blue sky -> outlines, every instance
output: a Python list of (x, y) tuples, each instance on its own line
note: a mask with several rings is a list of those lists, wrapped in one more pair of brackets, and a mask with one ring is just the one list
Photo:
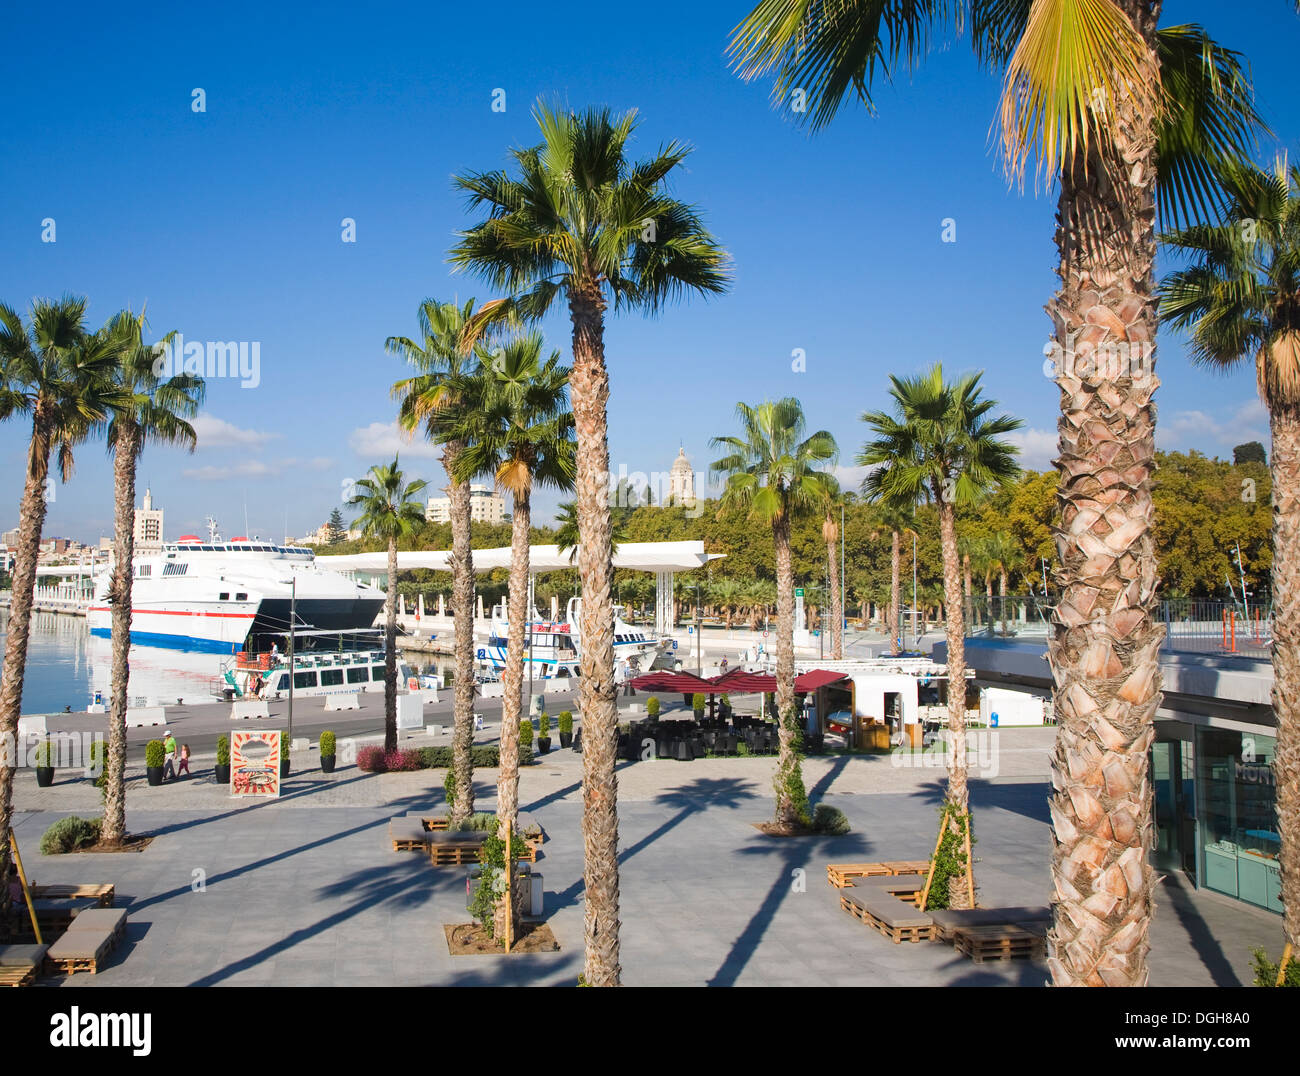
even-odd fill
[[(187, 340), (257, 342), (261, 383), (248, 389), (232, 378), (211, 383), (196, 454), (150, 447), (139, 471), (167, 512), (167, 537), (195, 530), (212, 514), (228, 533), (302, 534), (323, 522), (347, 483), (399, 446), (408, 469), (439, 486), (445, 479), (428, 445), (397, 442), (389, 389), (405, 368), (382, 348), (387, 335), (414, 334), (421, 299), (488, 298), (486, 288), (445, 264), (453, 232), (471, 221), (449, 181), (454, 172), (502, 166), (509, 146), (534, 143), (533, 100), (639, 109), (642, 152), (676, 137), (696, 147), (674, 189), (699, 207), (735, 261), (735, 287), (724, 297), (672, 307), (657, 320), (622, 315), (607, 326), (612, 470), (666, 472), (682, 443), (698, 471), (708, 467), (710, 436), (732, 432), (735, 401), (797, 395), (812, 424), (835, 434), (847, 465), (865, 437), (859, 413), (886, 404), (887, 375), (941, 361), (952, 369), (985, 369), (987, 391), (1026, 422), (1025, 463), (1042, 468), (1053, 453), (1058, 392), (1040, 369), (1049, 327), (1041, 308), (1054, 290), (1053, 196), (1009, 190), (988, 139), (998, 80), (977, 70), (965, 40), (938, 50), (915, 76), (880, 90), (876, 118), (853, 105), (816, 137), (795, 128), (770, 107), (766, 85), (740, 83), (724, 62), (728, 31), (751, 5), (663, 1), (649, 23), (622, 5), (571, 5), (547, 19), (534, 3), (479, 5), (316, 4), (288, 10), (263, 4), (21, 7), (10, 12), (3, 94), (6, 120), (0, 134), (0, 300), (25, 310), (33, 296), (88, 295), (93, 325), (125, 306), (144, 306), (156, 331), (179, 330)], [(1160, 445), (1227, 456), (1237, 442), (1268, 437), (1249, 370), (1225, 377), (1190, 367), (1178, 340), (1166, 333), (1160, 345)], [(1164, 23), (1196, 21), (1251, 58), (1260, 104), (1282, 146), (1295, 152), (1300, 120), (1292, 73), (1300, 21), (1282, 0), (1233, 8), (1173, 0)], [(91, 540), (112, 531), (111, 465), (101, 444), (82, 447), (74, 480), (57, 491), (45, 532)], [(15, 419), (0, 426), (0, 530), (16, 525), (27, 427)], [(559, 316), (544, 325), (550, 343), (568, 353), (568, 324)], [(341, 242), (343, 218), (356, 221), (356, 243)], [(193, 89), (206, 91), (206, 113), (191, 111)], [(956, 243), (941, 242), (944, 219), (956, 221)], [(44, 219), (54, 218), (56, 243), (41, 242)], [(805, 352), (806, 373), (791, 372), (793, 350)], [(548, 516), (557, 498), (541, 495), (538, 516)], [(505, 90), (505, 112), (491, 110), (495, 89)]]

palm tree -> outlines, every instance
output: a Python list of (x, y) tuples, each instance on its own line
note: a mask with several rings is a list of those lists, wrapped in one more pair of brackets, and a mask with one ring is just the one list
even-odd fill
[(152, 345), (143, 343), (144, 319), (124, 310), (105, 330), (113, 336), (120, 356), (113, 375), (120, 395), (112, 410), (107, 440), (114, 457), (115, 522), (114, 531), (114, 566), (107, 599), (112, 607), (112, 641), (109, 738), (106, 762), (105, 805), (101, 842), (108, 846), (119, 845), (125, 835), (125, 795), (126, 719), (132, 601), (136, 473), (146, 442), (179, 445), (193, 451), (198, 439), (189, 419), (197, 415), (206, 391), (202, 378), (182, 372), (165, 379), (160, 359), (173, 334)]
[(1190, 265), (1167, 276), (1161, 287), (1161, 315), (1167, 322), (1190, 332), (1193, 360), (1225, 371), (1253, 361), (1259, 392), (1269, 410), (1272, 439), (1270, 459), (1273, 496), (1273, 706), (1277, 727), (1274, 765), (1277, 815), (1281, 839), (1281, 875), (1285, 938), (1293, 950), (1300, 946), (1300, 836), (1295, 825), (1300, 812), (1300, 537), (1295, 524), (1300, 507), (1300, 169), (1280, 159), (1271, 172), (1245, 163), (1230, 171), (1227, 184), (1231, 202), (1222, 223), (1189, 227), (1164, 237), (1167, 244), (1191, 258)]
[(839, 554), (840, 507), (844, 502), (844, 495), (837, 480), (828, 474), (825, 484), (826, 491), (823, 506), (822, 536), (827, 546), (829, 590), (829, 611), (832, 622), (832, 658), (838, 660), (843, 658), (843, 633), (844, 617), (840, 575)]
[(400, 400), (398, 423), (409, 433), (422, 426), (430, 440), (442, 446), (441, 463), (447, 475), (452, 536), (451, 575), (454, 630), (453, 743), (454, 800), (450, 817), (459, 821), (473, 813), (474, 801), (472, 750), (474, 714), (474, 595), (475, 583), (471, 545), (470, 495), (468, 483), (453, 478), (456, 462), (465, 445), (448, 431), (461, 412), (462, 397), (473, 389), (478, 363), (463, 339), (474, 310), (473, 298), (461, 306), (426, 299), (419, 308), (420, 341), (400, 336), (387, 338), (386, 350), (404, 357), (415, 368), (416, 375), (393, 385), (393, 395)]
[[(876, 437), (864, 445), (856, 463), (872, 468), (863, 485), (871, 497), (895, 507), (924, 500), (938, 505), (944, 580), (943, 598), (948, 656), (950, 746), (947, 802), (959, 818), (969, 815), (965, 732), (966, 704), (962, 589), (955, 523), (956, 509), (973, 506), (993, 489), (1013, 482), (1019, 475), (1014, 446), (1000, 438), (1024, 425), (1011, 416), (988, 417), (996, 402), (981, 396), (980, 374), (964, 375), (952, 383), (945, 381), (941, 364), (914, 378), (891, 377), (894, 414), (876, 411), (861, 416)], [(964, 874), (955, 889), (967, 894)]]
[[(880, 527), (891, 536), (891, 568), (890, 601), (886, 613), (886, 624), (892, 655), (898, 655), (902, 652), (901, 635), (901, 541), (903, 534), (914, 534), (914, 505), (895, 506), (881, 503), (878, 508)], [(864, 480), (863, 487), (865, 492), (866, 484)]]
[[(501, 837), (517, 826), (521, 700), (526, 630), (532, 611), (529, 607), (531, 499), (534, 486), (572, 487), (575, 471), (572, 414), (567, 410), (567, 370), (556, 350), (543, 361), (541, 333), (532, 332), (507, 339), (484, 369), (482, 393), (475, 406), (464, 411), (455, 425), (459, 439), (466, 445), (456, 461), (454, 478), (465, 481), (487, 474), (512, 495), (512, 548), (508, 592), (508, 632), (506, 662), (503, 671), (503, 714), (500, 741), (497, 811)], [(507, 911), (517, 925), (517, 907)]]
[[(1061, 520), (1056, 539), (1062, 555), (1049, 649), (1059, 738), (1053, 760), (1055, 923), (1049, 938), (1049, 965), (1057, 985), (1144, 985), (1153, 875), (1144, 855), (1151, 833), (1147, 752), (1160, 696), (1155, 547), (1150, 527), (1154, 437), (1152, 345), (1157, 323), (1152, 271), (1156, 252), (1155, 208), (1174, 225), (1222, 206), (1219, 169), (1249, 151), (1261, 126), (1242, 59), (1194, 25), (1156, 28), (1161, 6), (1146, 0), (967, 0), (951, 5), (925, 0), (875, 1), (761, 0), (732, 36), (731, 54), (745, 79), (777, 72), (772, 98), (782, 104), (797, 87), (807, 103), (802, 117), (815, 129), (827, 124), (850, 93), (870, 104), (875, 77), (918, 66), (937, 30), (967, 25), (979, 61), (1005, 73), (999, 130), (1010, 176), (1022, 179), (1026, 159), (1036, 152), (1042, 177), (1059, 182), (1057, 241), (1061, 287), (1047, 308), (1066, 368), (1057, 371), (1062, 403), (1059, 452)], [(1104, 784), (1102, 774), (1123, 771), (1130, 795), (1112, 811), (1100, 810), (1091, 790)], [(1129, 360), (1083, 371), (1079, 359), (1113, 356)]]
[[(569, 551), (570, 564), (576, 560), (580, 538), (576, 501), (566, 501), (559, 504), (557, 510), (556, 547), (559, 554)], [(628, 540), (627, 533), (627, 520), (631, 514), (632, 509), (612, 507), (610, 511), (611, 517), (611, 555), (616, 554), (620, 545)]]
[(578, 562), (583, 594), (580, 704), (583, 720), (586, 982), (596, 987), (619, 984), (616, 742), (617, 728), (613, 651), (612, 563), (606, 403), (610, 391), (604, 353), (604, 318), (608, 303), (654, 312), (686, 293), (721, 293), (727, 286), (726, 256), (692, 207), (668, 195), (666, 183), (690, 151), (675, 141), (644, 162), (632, 163), (625, 153), (636, 124), (634, 112), (615, 117), (602, 108), (580, 113), (555, 111), (539, 104), (534, 112), (543, 140), (539, 146), (511, 151), (517, 176), (500, 171), (462, 175), (455, 182), (488, 217), (462, 233), (450, 256), (456, 266), (474, 271), (511, 297), (481, 320), (510, 314), (528, 321), (540, 319), (559, 300), (569, 305), (574, 362), (569, 384), (578, 450), (576, 497), (580, 535)]
[[(111, 381), (120, 351), (118, 343), (108, 332), (88, 333), (85, 326), (86, 300), (67, 297), (58, 301), (34, 300), (28, 325), (11, 307), (0, 303), (0, 421), (18, 414), (31, 415), (32, 430), (27, 455), (3, 667), (0, 673), (0, 743), (16, 743), (40, 542), (47, 507), (50, 455), (56, 451), (60, 477), (65, 483), (73, 474), (74, 448), (107, 420), (109, 409), (119, 399)], [(0, 764), (0, 832), (7, 835), (11, 825), (13, 767)], [(0, 923), (7, 922), (10, 861), (7, 843), (0, 847)]]
[(779, 755), (776, 780), (776, 825), (788, 829), (809, 821), (797, 746), (798, 712), (795, 707), (793, 637), (794, 585), (790, 540), (792, 518), (798, 513), (821, 510), (828, 494), (828, 475), (814, 468), (835, 461), (838, 449), (831, 434), (820, 430), (805, 438), (805, 420), (800, 402), (792, 397), (751, 406), (741, 402), (736, 407), (742, 435), (712, 438), (711, 444), (728, 452), (710, 465), (710, 473), (727, 477), (719, 513), (743, 509), (751, 520), (771, 526), (774, 541), (777, 588), (776, 696), (779, 723)]
[(727, 631), (731, 631), (733, 624), (733, 616), (744, 589), (742, 584), (736, 579), (729, 577), (722, 577), (711, 582), (708, 590), (711, 600), (715, 602), (725, 618), (725, 627)]
[(408, 483), (395, 456), (393, 463), (373, 466), (367, 476), (357, 481), (354, 494), (346, 504), (359, 512), (356, 522), (365, 536), (387, 542), (387, 564), (388, 574), (385, 609), (385, 752), (395, 751), (397, 746), (397, 649), (396, 645), (398, 542), (413, 536), (424, 521), (423, 506), (418, 499), (428, 484), (423, 479)]
[(999, 578), (999, 596), (997, 615), (1000, 622), (1007, 618), (1006, 601), (1008, 580), (1011, 569), (1023, 556), (1023, 551), (1011, 535), (1004, 531), (997, 531), (985, 538), (984, 551), (991, 572), (996, 572)]

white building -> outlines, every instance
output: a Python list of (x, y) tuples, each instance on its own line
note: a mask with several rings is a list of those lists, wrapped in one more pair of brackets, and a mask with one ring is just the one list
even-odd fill
[(160, 508), (154, 508), (150, 489), (147, 486), (141, 507), (134, 510), (134, 545), (137, 551), (153, 549), (160, 549), (163, 541), (163, 533), (164, 511)]
[[(487, 486), (475, 483), (470, 485), (470, 511), (471, 521), (498, 524), (505, 523), (505, 504), (504, 499)], [(428, 498), (425, 516), (427, 521), (437, 523), (449, 523), (451, 519), (451, 497)]]
[(696, 500), (693, 468), (682, 447), (671, 468), (669, 491), (666, 505), (694, 507)]

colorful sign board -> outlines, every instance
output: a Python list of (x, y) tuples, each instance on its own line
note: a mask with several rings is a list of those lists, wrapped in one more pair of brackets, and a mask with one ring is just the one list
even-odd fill
[(280, 765), (283, 734), (279, 731), (260, 730), (256, 731), (236, 731), (232, 733), (230, 749), (231, 794), (235, 796), (265, 796), (278, 797), (280, 793)]

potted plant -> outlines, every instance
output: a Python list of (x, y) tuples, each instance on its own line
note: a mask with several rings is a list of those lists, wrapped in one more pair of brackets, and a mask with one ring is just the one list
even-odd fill
[(35, 753), (35, 768), (38, 785), (42, 787), (48, 787), (53, 783), (54, 770), (52, 754), (52, 743), (47, 739), (37, 745)]
[(214, 769), (215, 780), (220, 784), (230, 784), (230, 752), (228, 736), (223, 735), (218, 738), (216, 746), (216, 761)]
[(288, 777), (290, 773), (290, 744), (286, 735), (282, 734), (281, 739), (282, 750), (280, 764), (280, 777), (282, 780)]
[(521, 755), (524, 748), (531, 750), (533, 744), (534, 734), (533, 724), (530, 718), (525, 718), (520, 722), (519, 737), (519, 743), (521, 750)]
[(319, 743), (321, 770), (325, 773), (334, 773), (336, 757), (336, 740), (335, 733), (330, 730), (326, 730), (321, 733)]
[(646, 710), (648, 718), (652, 721), (658, 720), (661, 706), (660, 701), (656, 696), (649, 696), (646, 703)]
[(561, 748), (569, 748), (572, 743), (572, 732), (573, 720), (572, 713), (566, 710), (560, 713), (557, 720), (560, 744)]
[(538, 723), (537, 752), (540, 754), (548, 753), (550, 747), (549, 724), (549, 716), (544, 710), (539, 714)]
[(165, 760), (165, 750), (162, 740), (152, 739), (146, 744), (146, 769), (147, 779), (150, 786), (158, 786), (162, 784)]
[(696, 721), (702, 720), (704, 714), (706, 702), (704, 693), (694, 693), (692, 701), (692, 707)]

